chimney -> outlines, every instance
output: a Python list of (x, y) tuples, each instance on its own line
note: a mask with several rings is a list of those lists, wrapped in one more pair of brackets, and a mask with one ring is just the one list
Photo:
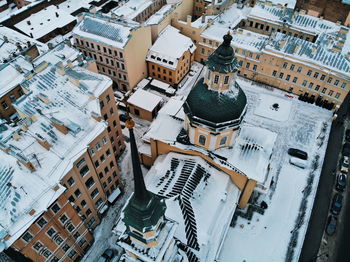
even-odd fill
[(205, 16), (204, 14), (203, 14), (201, 18), (201, 23), (205, 23), (205, 19), (206, 21)]
[(27, 20), (27, 24), (30, 25), (31, 25), (31, 24), (30, 20)]
[(46, 139), (39, 134), (37, 133), (35, 134), (36, 136), (36, 138), (35, 138), (38, 143), (44, 148), (49, 151), (51, 147), (50, 143), (46, 140), (48, 139)]
[(30, 32), (30, 37), (33, 38), (33, 34), (31, 33)]
[(67, 133), (68, 135), (68, 130), (66, 126), (65, 126), (63, 122), (53, 117), (51, 119), (51, 123), (57, 130), (66, 135)]
[(59, 16), (58, 12), (55, 12), (56, 17), (60, 17)]
[(187, 20), (187, 25), (191, 25), (192, 19), (191, 15), (187, 15), (187, 19), (186, 22)]
[(48, 47), (50, 50), (53, 49), (53, 44), (52, 43), (48, 43)]

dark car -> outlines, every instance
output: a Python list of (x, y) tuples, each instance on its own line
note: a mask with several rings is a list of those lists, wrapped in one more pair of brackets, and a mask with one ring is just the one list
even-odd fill
[(343, 146), (342, 153), (344, 156), (350, 156), (350, 143), (345, 143)]
[(114, 251), (111, 249), (106, 249), (101, 256), (98, 261), (99, 262), (106, 262), (110, 261), (113, 257), (114, 255)]
[(336, 230), (337, 222), (337, 218), (335, 216), (331, 215), (330, 214), (327, 221), (326, 232), (329, 236), (330, 236), (334, 234)]
[(339, 173), (337, 177), (336, 185), (336, 189), (339, 191), (343, 192), (346, 186), (346, 175), (341, 173)]
[(288, 154), (295, 157), (305, 160), (307, 160), (308, 156), (306, 152), (299, 149), (291, 148), (288, 149)]
[(350, 142), (350, 129), (347, 129), (345, 133), (345, 138), (347, 142)]
[(341, 211), (342, 207), (343, 196), (341, 194), (337, 193), (336, 193), (333, 198), (331, 208), (331, 213), (334, 215), (339, 215), (340, 211)]

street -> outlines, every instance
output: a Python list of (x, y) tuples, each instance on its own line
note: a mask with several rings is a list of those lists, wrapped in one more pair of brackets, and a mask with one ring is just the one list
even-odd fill
[[(326, 222), (336, 176), (333, 175), (333, 171), (335, 171), (337, 166), (339, 154), (341, 150), (342, 146), (344, 130), (344, 126), (339, 123), (348, 110), (349, 98), (349, 94), (345, 99), (342, 105), (338, 111), (338, 121), (333, 122), (327, 148), (323, 167), (311, 216), (301, 253), (299, 260), (299, 262), (306, 262), (317, 261), (318, 257), (322, 256), (326, 257), (327, 254), (319, 254), (319, 250)], [(348, 258), (350, 253), (344, 248), (338, 248), (343, 252), (348, 252)], [(350, 227), (350, 220), (347, 219), (348, 222), (344, 229), (348, 228)], [(331, 261), (350, 261), (350, 258), (343, 260), (328, 260)], [(349, 239), (350, 236), (347, 235), (344, 230), (344, 238)], [(348, 208), (346, 213), (350, 213), (350, 207)], [(335, 253), (328, 256), (336, 257)], [(343, 242), (344, 245), (349, 242)], [(343, 259), (346, 256), (341, 255)], [(348, 215), (350, 218), (350, 214), (346, 214)]]

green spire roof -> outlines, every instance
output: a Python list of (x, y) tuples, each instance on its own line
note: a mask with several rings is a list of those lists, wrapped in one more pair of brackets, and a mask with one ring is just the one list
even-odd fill
[(234, 54), (234, 51), (231, 45), (232, 36), (230, 34), (226, 34), (223, 38), (224, 40), (222, 44), (215, 50), (213, 54), (210, 55), (206, 61), (206, 65), (208, 69), (214, 72), (217, 72), (225, 74), (227, 73), (234, 72), (238, 71), (238, 66), (239, 68), (238, 62)]
[(137, 147), (134, 136), (133, 129), (134, 124), (132, 120), (128, 120), (126, 125), (129, 129), (130, 135), (130, 142), (133, 171), (135, 191), (131, 197), (127, 205), (123, 210), (124, 214), (123, 220), (126, 225), (134, 228), (141, 232), (146, 232), (153, 229), (153, 228), (159, 221), (164, 215), (166, 208), (165, 201), (158, 196), (147, 190), (144, 181), (141, 168), (140, 163)]

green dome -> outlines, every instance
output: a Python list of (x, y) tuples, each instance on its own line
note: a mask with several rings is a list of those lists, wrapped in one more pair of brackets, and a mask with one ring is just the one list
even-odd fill
[(232, 36), (228, 34), (223, 37), (224, 41), (214, 52), (214, 53), (210, 55), (206, 61), (206, 65), (208, 69), (214, 72), (217, 72), (225, 74), (238, 71), (238, 66), (239, 68), (238, 62), (234, 54), (233, 47), (232, 49), (231, 44)]
[(191, 121), (201, 123), (216, 128), (233, 125), (240, 123), (243, 114), (246, 107), (247, 101), (245, 94), (237, 83), (235, 82), (234, 86), (236, 90), (219, 91), (209, 88), (207, 84), (203, 83), (204, 79), (202, 77), (191, 91), (186, 100), (184, 107), (184, 111)]

